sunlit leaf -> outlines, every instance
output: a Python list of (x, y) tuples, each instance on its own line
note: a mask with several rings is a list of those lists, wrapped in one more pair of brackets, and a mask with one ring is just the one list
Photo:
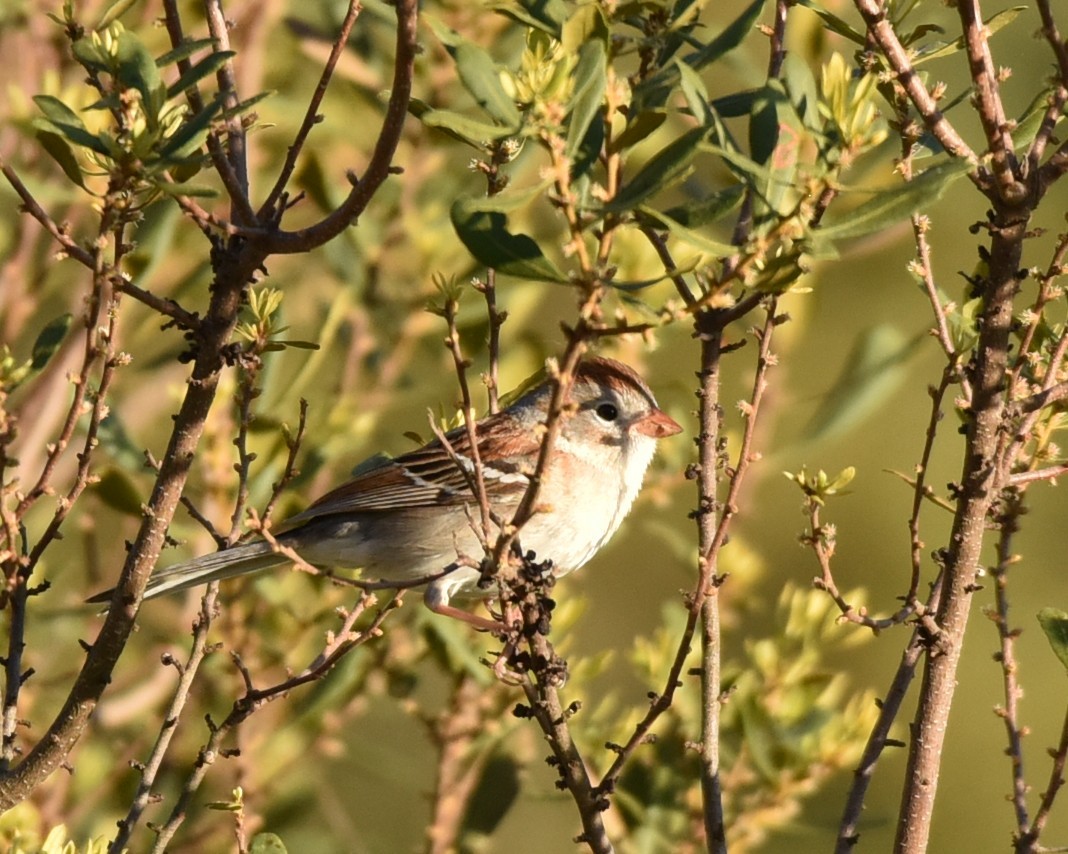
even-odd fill
[(198, 149), (204, 142), (210, 129), (211, 122), (220, 111), (222, 107), (221, 97), (217, 96), (198, 113), (188, 118), (176, 132), (169, 139), (160, 151), (161, 157), (176, 159), (183, 158), (191, 154)]
[(1039, 611), (1037, 616), (1042, 629), (1046, 636), (1055, 654), (1068, 672), (1068, 612), (1050, 607), (1045, 607)]
[(114, 0), (103, 13), (94, 30), (101, 31), (135, 5), (140, 0)]
[(621, 134), (612, 140), (610, 151), (615, 152), (622, 151), (635, 145), (646, 138), (658, 129), (666, 119), (666, 113), (661, 110), (649, 110), (639, 113), (629, 120), (628, 124)]
[(128, 30), (120, 29), (115, 39), (115, 49), (116, 73), (119, 80), (125, 87), (137, 90), (141, 95), (146, 118), (152, 123), (157, 119), (155, 111), (163, 104), (158, 103), (163, 86), (155, 60), (138, 37)]
[(248, 850), (250, 854), (287, 854), (287, 849), (281, 838), (277, 834), (266, 832), (259, 832), (250, 841)]

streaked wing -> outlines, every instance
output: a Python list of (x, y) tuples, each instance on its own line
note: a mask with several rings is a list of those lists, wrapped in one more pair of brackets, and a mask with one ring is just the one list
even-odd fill
[[(383, 462), (322, 496), (302, 512), (286, 520), (277, 530), (290, 530), (314, 518), (339, 514), (386, 512), (412, 508), (462, 505), (473, 500), (465, 474), (440, 443), (436, 441), (421, 448)], [(495, 504), (518, 500), (530, 483), (523, 466), (538, 450), (538, 441), (529, 429), (521, 430), (509, 414), (501, 413), (478, 424), (478, 436), (484, 480), (491, 503)], [(461, 465), (470, 473), (474, 469), (466, 429), (450, 431), (446, 436)]]

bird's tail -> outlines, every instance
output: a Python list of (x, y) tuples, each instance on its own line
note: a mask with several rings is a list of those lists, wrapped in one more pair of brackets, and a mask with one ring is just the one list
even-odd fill
[[(268, 543), (260, 541), (237, 546), (205, 555), (155, 572), (149, 579), (144, 596), (145, 600), (219, 580), (252, 573), (288, 563), (288, 558), (273, 550)], [(88, 602), (104, 602), (111, 598), (113, 591), (109, 590), (89, 598)]]

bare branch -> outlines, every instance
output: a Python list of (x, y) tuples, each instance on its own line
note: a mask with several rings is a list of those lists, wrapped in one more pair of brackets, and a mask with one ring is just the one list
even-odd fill
[(881, 0), (853, 0), (864, 21), (870, 35), (888, 61), (922, 118), (925, 124), (949, 153), (977, 164), (979, 158), (945, 117), (912, 65), (907, 52), (886, 16), (886, 9)]
[(307, 228), (292, 232), (277, 230), (262, 238), (264, 254), (287, 254), (300, 253), (321, 245), (339, 234), (358, 218), (385, 179), (396, 171), (392, 164), (392, 159), (401, 135), (410, 99), (415, 57), (418, 51), (416, 26), (419, 6), (415, 0), (399, 0), (396, 4), (397, 18), (397, 34), (394, 76), (389, 99), (380, 134), (368, 166), (343, 203), (323, 220)]

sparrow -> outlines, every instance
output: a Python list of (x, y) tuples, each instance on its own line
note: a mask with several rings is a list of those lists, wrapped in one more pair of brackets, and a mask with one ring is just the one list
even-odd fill
[[(357, 475), (274, 528), (276, 543), (291, 548), (307, 563), (336, 575), (340, 571), (359, 571), (362, 579), (413, 586), (425, 578), (424, 602), (430, 610), (488, 630), (501, 626), (450, 604), (455, 599), (488, 598), (494, 591), (480, 588), (478, 563), (485, 551), (476, 532), (481, 512), (471, 486), (475, 464), (467, 428), (462, 426), (418, 449), (357, 467)], [(517, 538), (524, 552), (533, 552), (539, 561), (551, 560), (552, 574), (560, 577), (584, 565), (611, 539), (632, 507), (660, 439), (679, 433), (682, 427), (659, 407), (649, 387), (631, 367), (611, 359), (593, 356), (579, 363), (555, 444), (544, 470), (537, 498), (538, 509), (520, 529)], [(485, 491), (493, 518), (509, 523), (532, 481), (553, 386), (543, 379), (499, 412), (477, 421), (474, 432)], [(145, 600), (213, 581), (271, 569), (291, 562), (275, 546), (261, 538), (159, 570), (149, 578)], [(109, 599), (109, 591), (89, 601)], [(495, 529), (489, 536), (491, 546), (498, 534)]]

